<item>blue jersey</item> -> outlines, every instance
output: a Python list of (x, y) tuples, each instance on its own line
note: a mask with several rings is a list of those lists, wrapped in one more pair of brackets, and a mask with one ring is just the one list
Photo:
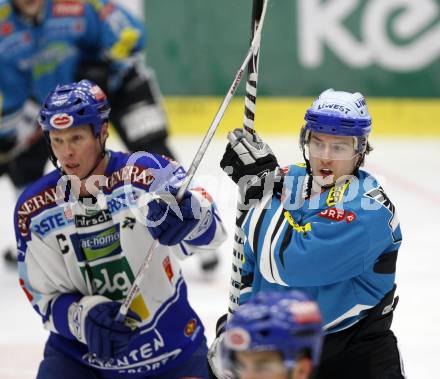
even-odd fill
[[(130, 57), (142, 50), (145, 40), (145, 32), (141, 23), (119, 6), (108, 0), (46, 0), (42, 14), (37, 23), (33, 23), (22, 16), (13, 8), (11, 0), (0, 0), (0, 84), (0, 113), (2, 117), (10, 115), (22, 108), (28, 98), (32, 98), (40, 104), (57, 85), (73, 82), (80, 62), (86, 59), (111, 61), (116, 76), (123, 72), (132, 64)], [(0, 129), (0, 137), (17, 129), (17, 119), (11, 118), (11, 123), (5, 118)]]
[(347, 328), (366, 316), (368, 310), (378, 304), (385, 294), (393, 288), (397, 254), (401, 241), (401, 232), (394, 206), (376, 179), (361, 169), (357, 177), (353, 176), (341, 183), (309, 198), (305, 198), (304, 191), (308, 177), (304, 165), (293, 165), (288, 168), (282, 196), (267, 196), (248, 213), (244, 226), (246, 238), (240, 303), (246, 302), (256, 292), (267, 290), (285, 291), (293, 288), (306, 292), (319, 303), (326, 332), (330, 333)]
[(211, 198), (200, 188), (190, 190), (202, 206), (199, 222), (192, 232), (177, 246), (159, 246), (153, 253), (148, 270), (130, 307), (141, 317), (140, 334), (129, 345), (125, 354), (115, 359), (103, 361), (88, 353), (87, 346), (74, 337), (68, 324), (68, 310), (71, 304), (86, 296), (100, 295), (114, 301), (124, 300), (153, 240), (146, 226), (146, 198), (149, 192), (163, 190), (163, 185), (173, 183), (170, 179), (176, 178), (180, 180), (185, 174), (182, 167), (159, 156), (143, 157), (130, 164), (128, 154), (111, 152), (105, 175), (106, 179), (95, 202), (75, 199), (65, 200), (65, 187), (58, 171), (53, 171), (34, 183), (24, 191), (17, 203), (14, 218), (17, 241), (20, 283), (30, 302), (41, 317), (45, 327), (51, 332), (48, 343), (51, 347), (73, 359), (98, 370), (102, 378), (138, 378), (162, 373), (184, 363), (204, 340), (204, 330), (201, 321), (188, 302), (186, 286), (178, 260), (192, 254), (215, 250), (226, 239), (225, 231)]

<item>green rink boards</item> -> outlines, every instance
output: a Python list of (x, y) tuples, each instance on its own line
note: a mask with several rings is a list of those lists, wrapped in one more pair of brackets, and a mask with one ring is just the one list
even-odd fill
[[(305, 111), (314, 97), (327, 88), (362, 92), (366, 98), (373, 118), (375, 135), (440, 136), (440, 0), (269, 0), (261, 45), (256, 124), (258, 130), (274, 134), (288, 134), (301, 126)], [(147, 61), (155, 70), (164, 96), (172, 133), (200, 134), (207, 130), (243, 59), (249, 44), (252, 0), (145, 0), (145, 19), (148, 32)], [(221, 124), (221, 131), (241, 126), (243, 118), (243, 100), (244, 86), (242, 83)]]

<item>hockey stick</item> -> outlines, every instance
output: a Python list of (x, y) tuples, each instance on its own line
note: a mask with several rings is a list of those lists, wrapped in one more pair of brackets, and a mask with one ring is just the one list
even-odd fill
[[(239, 306), (239, 302), (241, 283), (242, 268), (244, 255), (244, 233), (241, 227), (244, 219), (247, 213), (242, 205), (239, 194), (237, 202), (237, 208), (234, 235), (232, 263), (232, 270), (231, 274), (229, 296), (228, 317), (230, 317)], [(259, 49), (254, 51), (252, 59), (249, 61), (248, 66), (245, 101), (244, 124), (244, 132), (252, 134), (254, 130), (254, 125), (257, 89), (259, 54)], [(264, 20), (267, 4), (267, 0), (254, 0), (253, 3), (251, 29), (252, 38), (260, 31)]]
[[(224, 114), (235, 93), (238, 86), (243, 76), (243, 73), (252, 57), (258, 56), (258, 51), (260, 46), (262, 23), (261, 21), (260, 26), (256, 28), (252, 41), (246, 56), (242, 64), (237, 72), (233, 81), (214, 118), (192, 162), (185, 178), (177, 193), (176, 198), (177, 202), (180, 202), (185, 192), (188, 188), (200, 164)], [(116, 321), (123, 321), (128, 311), (133, 300), (138, 293), (140, 285), (150, 264), (154, 251), (159, 245), (158, 240), (154, 240), (147, 254), (147, 255), (138, 272), (126, 297), (122, 303), (119, 311), (116, 317)], [(264, 6), (261, 20), (263, 21), (266, 8)]]

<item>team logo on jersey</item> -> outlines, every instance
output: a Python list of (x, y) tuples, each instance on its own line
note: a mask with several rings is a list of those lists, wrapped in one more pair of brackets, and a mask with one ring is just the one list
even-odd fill
[(341, 209), (335, 208), (328, 208), (318, 214), (318, 216), (333, 220), (334, 221), (339, 221), (337, 222), (344, 220), (348, 223), (352, 222), (356, 219), (356, 215), (352, 212), (348, 212)]
[(67, 1), (59, 1), (54, 3), (53, 5), (52, 12), (55, 17), (83, 16), (84, 12), (84, 4), (79, 1), (71, 1), (65, 0)]
[(52, 116), (50, 120), (50, 125), (55, 128), (58, 129), (65, 129), (69, 127), (73, 124), (74, 120), (72, 116), (64, 113), (60, 113)]
[(5, 36), (7, 36), (11, 34), (13, 30), (13, 25), (8, 20), (0, 25), (0, 35)]
[(197, 326), (197, 321), (194, 319), (192, 319), (188, 321), (187, 326), (186, 324), (184, 331), (184, 335), (187, 337), (191, 337), (189, 336), (193, 335), (196, 330)]
[(162, 264), (165, 272), (170, 282), (171, 282), (174, 276), (173, 270), (171, 264), (170, 259), (168, 256), (163, 260)]
[(226, 332), (225, 337), (225, 345), (234, 350), (242, 351), (247, 349), (250, 344), (251, 338), (248, 332), (242, 328), (232, 328)]

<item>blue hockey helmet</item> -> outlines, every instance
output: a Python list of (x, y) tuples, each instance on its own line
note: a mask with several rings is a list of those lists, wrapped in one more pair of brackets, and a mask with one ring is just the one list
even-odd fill
[(306, 353), (306, 356), (310, 357), (314, 365), (318, 365), (323, 335), (321, 317), (317, 303), (313, 301), (303, 293), (298, 291), (278, 292), (259, 292), (254, 298), (240, 307), (234, 314), (226, 326), (225, 336), (222, 343), (221, 356), (224, 369), (234, 371), (235, 352), (252, 351), (256, 352), (267, 351), (276, 351), (281, 353), (286, 368), (293, 368), (302, 354)]
[(306, 111), (305, 118), (306, 123), (301, 131), (300, 140), (300, 145), (303, 150), (310, 137), (310, 132), (315, 132), (339, 136), (350, 136), (354, 137), (356, 153), (362, 154), (366, 151), (368, 136), (371, 130), (371, 119), (364, 96), (360, 92), (353, 93), (341, 91), (336, 91), (332, 89), (327, 89), (318, 96), (313, 102), (310, 108)]
[(106, 96), (99, 86), (88, 80), (82, 80), (65, 85), (58, 85), (47, 97), (40, 112), (38, 121), (44, 132), (48, 132), (52, 130), (60, 130), (83, 125), (91, 125), (94, 135), (98, 136), (101, 131), (103, 124), (108, 121), (110, 111), (110, 107)]

